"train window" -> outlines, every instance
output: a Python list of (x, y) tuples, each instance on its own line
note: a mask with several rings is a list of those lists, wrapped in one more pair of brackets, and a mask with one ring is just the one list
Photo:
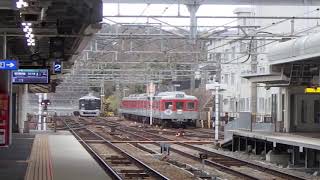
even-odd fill
[(171, 102), (165, 102), (165, 109), (169, 109), (170, 105), (171, 107), (173, 103)]
[(182, 102), (176, 102), (176, 109), (183, 109), (183, 107), (184, 103)]
[(187, 105), (187, 109), (190, 110), (194, 110), (195, 107), (194, 102), (188, 102)]

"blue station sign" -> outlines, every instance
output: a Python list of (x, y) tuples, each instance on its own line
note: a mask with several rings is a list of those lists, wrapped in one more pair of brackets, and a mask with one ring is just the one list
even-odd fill
[(56, 61), (55, 63), (54, 61), (54, 73), (56, 74), (60, 74), (62, 71), (62, 66), (61, 62)]
[(18, 68), (18, 62), (15, 60), (0, 60), (0, 70), (17, 70)]

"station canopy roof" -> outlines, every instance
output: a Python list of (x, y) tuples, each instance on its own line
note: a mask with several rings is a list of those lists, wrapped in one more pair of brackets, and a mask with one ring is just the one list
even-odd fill
[(64, 60), (68, 60), (72, 64), (71, 60), (73, 56), (78, 54), (90, 40), (91, 35), (98, 31), (100, 28), (100, 23), (102, 20), (102, 0), (34, 0), (30, 1), (26, 0), (24, 1), (29, 2), (29, 7), (23, 10), (23, 13), (33, 15), (33, 17), (38, 17), (32, 19), (32, 26), (35, 37), (36, 45), (31, 48), (27, 46), (27, 39), (23, 30), (22, 22), (26, 22), (26, 16), (21, 16), (20, 14), (22, 10), (17, 9), (16, 4), (17, 0), (0, 0), (0, 40), (6, 35), (7, 39), (8, 58), (15, 59), (19, 59), (22, 65), (28, 65), (32, 63), (30, 56), (35, 53), (39, 53), (41, 59), (49, 60), (50, 37), (64, 37), (65, 39), (64, 51), (65, 55)]
[(317, 0), (310, 0), (306, 1), (298, 0), (174, 0), (170, 1), (166, 0), (103, 0), (104, 3), (131, 3), (152, 4), (169, 4), (174, 3), (179, 4), (177, 3), (184, 4), (213, 4), (219, 5), (217, 4), (226, 5), (307, 5), (305, 4), (312, 5), (320, 5), (320, 2)]

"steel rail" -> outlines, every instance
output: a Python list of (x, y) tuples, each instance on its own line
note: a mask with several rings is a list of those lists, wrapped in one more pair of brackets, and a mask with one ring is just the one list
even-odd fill
[(117, 180), (122, 180), (121, 176), (110, 166), (103, 160), (103, 158), (98, 155), (83, 139), (75, 132), (73, 128), (69, 126), (69, 124), (65, 121), (63, 119), (63, 121), (71, 132), (79, 141), (91, 155), (95, 158), (105, 171), (107, 171), (108, 175), (110, 175), (112, 179)]
[[(173, 143), (185, 147), (208, 154), (210, 156), (218, 156), (226, 158), (243, 163), (249, 167), (257, 170), (271, 174), (277, 176), (292, 179), (302, 180), (306, 180), (306, 178), (301, 177), (290, 174), (274, 169), (270, 169), (270, 168), (258, 165), (251, 162), (229, 156), (222, 154), (214, 152), (198, 147), (188, 144), (184, 143), (176, 142), (173, 141)], [(136, 132), (139, 132), (151, 135), (155, 137), (160, 138), (163, 140), (172, 141), (172, 140), (168, 138), (164, 137), (145, 131), (141, 132), (141, 131), (135, 128), (131, 127), (127, 127), (125, 128), (132, 129)], [(118, 130), (132, 135), (138, 137), (146, 139), (151, 140), (151, 139), (144, 137), (135, 133), (130, 132), (125, 130), (126, 129), (115, 128)], [(217, 166), (222, 165), (221, 168), (224, 168), (223, 165), (209, 160), (205, 160), (205, 163)], [(172, 150), (177, 152), (178, 153), (185, 153), (183, 152), (178, 152), (179, 150), (172, 148), (171, 147)], [(231, 169), (230, 171), (236, 171), (232, 169)], [(245, 176), (246, 174), (241, 173)], [(183, 154), (187, 156), (189, 155), (185, 154)], [(255, 177), (251, 177), (252, 179)]]
[(169, 180), (169, 178), (168, 178), (152, 168), (143, 162), (131, 155), (126, 152), (120, 148), (116, 146), (111, 142), (95, 132), (89, 129), (86, 129), (95, 135), (96, 136), (103, 140), (104, 140), (105, 143), (118, 152), (119, 152), (123, 155), (127, 157), (133, 161), (136, 163), (134, 164), (136, 164), (144, 169), (153, 176), (157, 178), (158, 179)]
[[(241, 177), (245, 179), (252, 180), (259, 180), (259, 179), (255, 177), (241, 172), (233, 169), (222, 164), (217, 163), (209, 160), (203, 160), (203, 162), (208, 165), (216, 168), (220, 170), (223, 170), (229, 173), (238, 177)], [(171, 147), (170, 150), (185, 157), (201, 162), (202, 162), (202, 159), (201, 159), (198, 157), (187, 153), (177, 149)], [(118, 130), (132, 135), (139, 138), (143, 138), (141, 139), (152, 141), (152, 139), (146, 137), (124, 130), (116, 129)], [(156, 145), (160, 147), (160, 143), (158, 142), (149, 142), (152, 144)], [(163, 138), (162, 136), (161, 138)], [(173, 141), (172, 143), (174, 143)]]
[[(104, 144), (105, 143), (111, 148), (123, 155), (130, 159), (135, 164), (139, 167), (142, 167), (147, 173), (148, 174), (156, 178), (156, 179), (169, 180), (169, 178), (163, 175), (159, 172), (155, 170), (143, 162), (129, 154), (120, 148), (116, 146), (110, 141), (106, 139), (100, 135), (93, 131), (89, 129), (85, 128), (87, 130), (93, 134), (97, 137), (103, 140)], [(73, 134), (74, 132), (79, 138), (79, 134), (78, 136), (73, 130)], [(84, 142), (82, 138), (81, 140), (83, 142)], [(106, 164), (105, 161), (104, 163)], [(109, 167), (112, 169), (110, 166)], [(72, 130), (71, 128), (70, 130)], [(113, 171), (115, 171), (114, 169)]]

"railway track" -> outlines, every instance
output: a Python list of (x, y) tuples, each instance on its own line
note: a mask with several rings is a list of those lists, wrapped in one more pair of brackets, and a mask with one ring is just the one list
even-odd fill
[[(188, 128), (186, 129), (182, 129), (184, 133), (183, 137), (187, 139), (188, 138), (199, 138), (212, 139), (216, 138), (213, 136), (215, 136), (213, 130), (209, 131), (211, 130), (197, 129), (195, 132), (193, 128), (189, 129)], [(160, 132), (165, 134), (166, 135), (176, 135), (178, 129), (174, 130), (168, 129), (163, 130), (153, 129), (145, 129), (145, 131), (152, 133), (158, 133)], [(95, 118), (98, 120), (92, 120), (95, 121), (99, 120), (99, 124), (100, 123), (102, 122), (100, 120), (104, 121), (108, 121), (107, 119), (99, 117), (100, 118)], [(224, 134), (221, 130), (219, 133), (219, 139), (223, 139)], [(143, 125), (142, 123), (138, 122), (136, 123)], [(119, 122), (118, 125), (121, 125)], [(132, 121), (130, 122), (134, 122), (136, 121)]]
[[(68, 127), (71, 132), (81, 143), (91, 154), (98, 162), (109, 175), (114, 179), (130, 179), (134, 178), (139, 179), (155, 179), (168, 180), (168, 178), (138, 159), (132, 156), (103, 137), (97, 133), (83, 126), (84, 124), (71, 121), (64, 121), (65, 125)], [(118, 154), (108, 157), (103, 157), (101, 154), (97, 153), (92, 144), (86, 142), (87, 139), (99, 141), (98, 143), (108, 147), (108, 150), (112, 150)], [(119, 168), (119, 165), (129, 166), (128, 165), (132, 166), (132, 168), (127, 168), (123, 169)]]
[[(178, 145), (182, 147), (182, 148), (169, 148), (174, 152), (181, 155), (198, 161), (202, 161), (206, 164), (239, 177), (246, 179), (262, 179), (261, 177), (257, 177), (252, 175), (252, 173), (244, 173), (237, 169), (249, 168), (249, 169), (273, 176), (273, 177), (283, 179), (301, 180), (306, 178), (293, 175), (282, 171), (267, 167), (263, 166), (247, 161), (228, 156), (204, 149), (199, 147), (184, 143), (179, 142), (175, 142), (169, 138), (163, 137), (159, 135), (132, 127), (128, 127), (117, 123), (116, 124), (112, 122), (111, 125), (105, 122), (103, 126), (108, 126), (114, 128), (115, 125), (118, 125), (120, 127), (116, 127), (116, 130), (129, 135), (135, 138), (135, 140), (148, 141), (153, 142), (153, 144), (160, 145), (159, 141), (164, 141), (171, 142)], [(190, 149), (199, 153), (209, 157), (207, 159), (203, 159), (198, 156), (193, 155), (185, 152), (183, 148), (186, 148)]]

